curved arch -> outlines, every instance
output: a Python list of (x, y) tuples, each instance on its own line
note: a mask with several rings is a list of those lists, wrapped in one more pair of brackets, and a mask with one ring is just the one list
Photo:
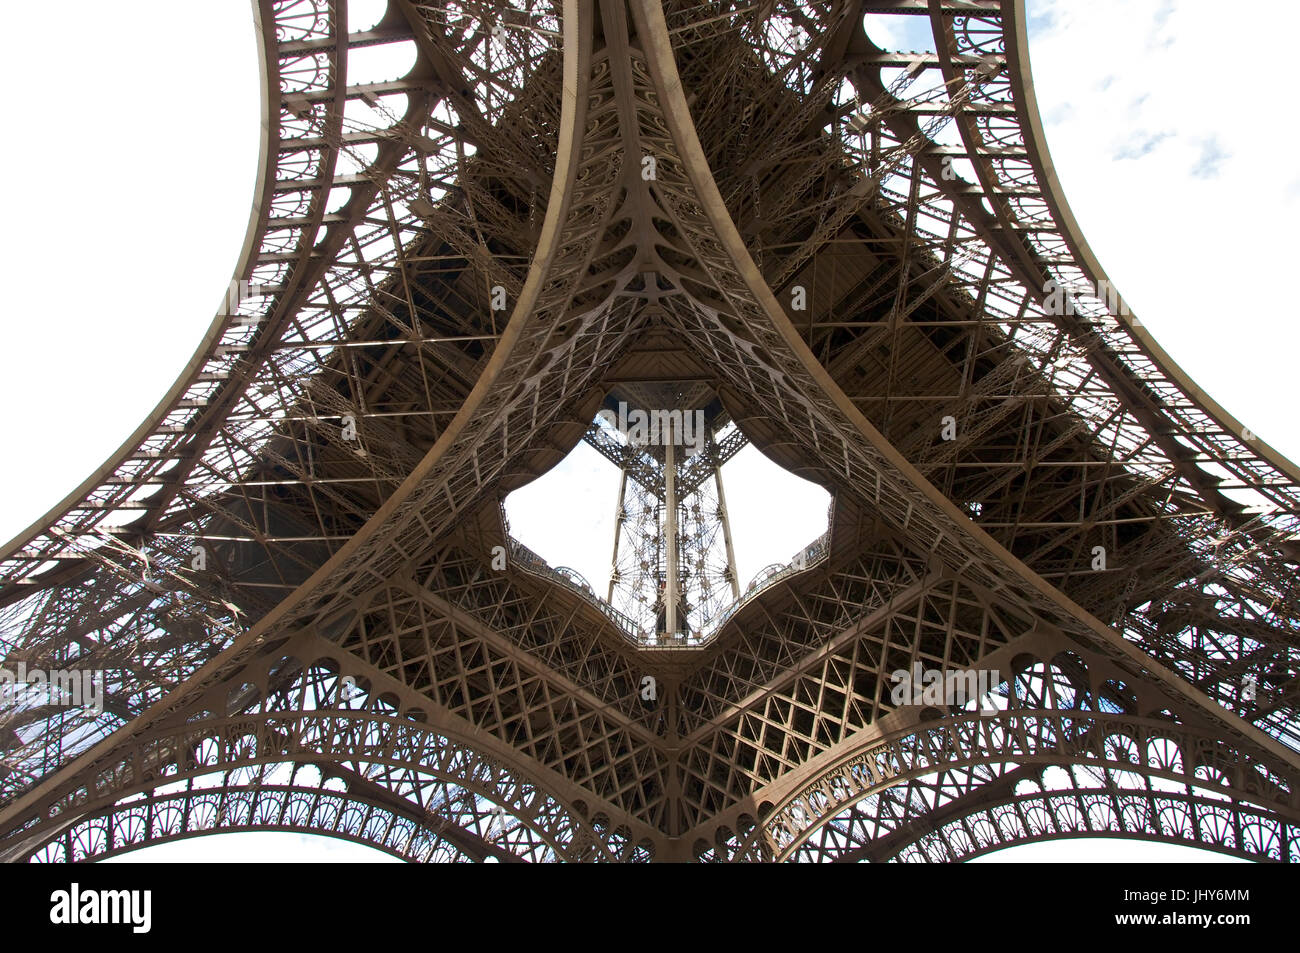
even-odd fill
[[(1019, 767), (987, 782), (986, 789), (975, 788), (946, 800), (943, 790), (963, 790), (962, 771), (940, 771), (870, 796), (837, 813), (786, 856), (792, 860), (821, 862), (871, 862), (962, 861), (1016, 844), (1084, 837), (1120, 837), (1202, 848), (1246, 859), (1279, 862), (1293, 861), (1300, 850), (1300, 828), (1295, 821), (1200, 786), (1135, 787), (1126, 773), (1065, 763), (1061, 766)], [(914, 803), (925, 800), (934, 805), (932, 813), (922, 824)]]
[[(809, 840), (846, 813), (861, 818), (870, 835), (861, 835), (861, 853), (898, 853), (908, 841), (895, 831), (913, 820), (928, 830), (935, 817), (950, 811), (963, 816), (993, 809), (985, 799), (1012, 798), (1011, 788), (1029, 781), (1058, 801), (1057, 792), (1042, 787), (1040, 775), (1051, 768), (1086, 772), (1106, 779), (1096, 790), (1121, 798), (1180, 799), (1218, 812), (1230, 800), (1234, 814), (1280, 825), (1292, 835), (1300, 830), (1296, 794), (1263, 767), (1240, 765), (1233, 751), (1220, 740), (1165, 719), (1087, 710), (1026, 707), (989, 716), (967, 711), (860, 746), (775, 806), (764, 821), (765, 836), (778, 860), (797, 856)], [(924, 818), (906, 816), (913, 810), (924, 810)], [(872, 806), (865, 814), (857, 806), (866, 803)], [(823, 838), (844, 834), (831, 829)], [(964, 802), (975, 802), (976, 807), (960, 808)], [(1184, 789), (1171, 794), (1171, 783)]]
[[(264, 786), (253, 789), (219, 787), (181, 795), (151, 796), (120, 804), (85, 820), (31, 854), (29, 861), (63, 863), (96, 861), (166, 843), (211, 835), (254, 831), (308, 833), (365, 845), (407, 861), (468, 861), (477, 860), (437, 834), (435, 830), (389, 813), (380, 830), (370, 821), (381, 809), (364, 801), (338, 793), (323, 794), (310, 788)], [(231, 816), (227, 803), (262, 804), (269, 798), (275, 805), (274, 820)], [(299, 810), (295, 800), (311, 805), (306, 811)]]
[[(277, 17), (269, 16), (269, 5), (260, 0), (252, 0), (253, 28), (261, 38), (257, 46), (257, 66), (261, 80), (261, 129), (256, 177), (247, 229), (234, 271), (233, 281), (250, 280), (257, 251), (264, 239), (276, 182), (276, 145), (283, 134), (277, 117), (271, 113), (279, 91), (279, 62), (268, 55), (276, 46)], [(231, 317), (218, 311), (190, 359), (166, 392), (131, 435), (77, 487), (0, 548), (0, 566), (22, 547), (30, 544), (46, 528), (54, 524), (78, 503), (89, 497), (96, 488), (157, 430), (168, 413), (195, 383), (195, 379), (214, 350)], [(309, 243), (311, 237), (304, 228), (302, 243)], [(321, 165), (333, 165), (333, 161), (324, 159)]]
[[(295, 776), (306, 767), (346, 779), (349, 799), (418, 827), (450, 833), (445, 838), (490, 854), (515, 853), (492, 847), (484, 833), (493, 817), (505, 812), (519, 822), (514, 829), (497, 831), (503, 839), (526, 829), (530, 835), (514, 839), (528, 854), (547, 853), (559, 859), (584, 860), (614, 859), (637, 850), (629, 834), (603, 833), (541, 786), (503, 769), (469, 744), (398, 715), (362, 708), (260, 712), (205, 719), (143, 739), (138, 761), (160, 764), (156, 770), (136, 775), (124, 766), (101, 775), (94, 795), (54, 805), (44, 820), (27, 825), (5, 853), (8, 860), (22, 859), (88, 825), (103, 827), (112, 816), (131, 816), (139, 800), (160, 805), (209, 796), (211, 789), (196, 782), (221, 774), (225, 779), (215, 787), (254, 797), (263, 790), (295, 790), (299, 788), (266, 781), (267, 769), (290, 767)], [(462, 830), (466, 824), (479, 829), (469, 835)], [(247, 820), (254, 827), (265, 821)]]
[[(1120, 810), (1096, 811), (1095, 807), (1116, 796), (1105, 788), (1094, 791), (1060, 792), (1018, 796), (950, 821), (931, 834), (923, 835), (899, 847), (888, 859), (897, 862), (941, 860), (951, 862), (965, 861), (1012, 846), (1056, 840), (1115, 837), (1197, 848), (1257, 862), (1296, 862), (1300, 855), (1300, 827), (1237, 802), (1227, 807), (1215, 799), (1171, 794), (1119, 795)], [(1028, 817), (1036, 817), (1044, 826), (1034, 830), (1023, 822)], [(1151, 819), (1143, 826), (1134, 822), (1147, 811)], [(1012, 814), (1021, 819), (1020, 828), (1008, 819)]]
[[(341, 55), (346, 29), (346, 4), (314, 0), (307, 16), (295, 4), (277, 6), (270, 0), (252, 0), (261, 84), (261, 134), (256, 181), (247, 230), (231, 281), (280, 287), (271, 275), (259, 276), (258, 254), (265, 252), (284, 256), (286, 247), (294, 249), (299, 262), (310, 254), (324, 217), (328, 184), (337, 160), (341, 129), (346, 57)], [(210, 388), (200, 386), (199, 375), (213, 362), (224, 334), (244, 315), (234, 315), (228, 298), (209, 324), (192, 357), (163, 397), (132, 435), (78, 487), (0, 549), (0, 575), (11, 579), (15, 568), (7, 563), (21, 550), (37, 544), (46, 528), (54, 526), (99, 490), (100, 514), (113, 509), (103, 501), (124, 500), (133, 488), (113, 488), (104, 481), (146, 447), (150, 437), (176, 432), (163, 429), (164, 423), (186, 397), (198, 401)], [(283, 167), (280, 145), (296, 135), (286, 127), (286, 114), (279, 109), (285, 68), (302, 77), (302, 72), (293, 68), (303, 53), (278, 53), (281, 41), (312, 41), (326, 64), (305, 81), (293, 83), (298, 95), (311, 94), (331, 103), (324, 120), (334, 130), (317, 144), (304, 147), (309, 156)], [(279, 225), (273, 217), (275, 191), (291, 182), (303, 168), (310, 168), (321, 181), (311, 187), (310, 213), (291, 225)], [(292, 230), (293, 238), (269, 240), (270, 231)], [(3, 594), (6, 602), (23, 593), (19, 587)], [(280, 264), (271, 271), (280, 279), (288, 269)]]
[[(1027, 17), (1024, 0), (1002, 0), (1002, 21), (1006, 26), (1006, 56), (1016, 87), (1016, 111), (1043, 197), (1060, 232), (1082, 272), (1090, 279), (1094, 288), (1114, 287), (1078, 225), (1055, 171), (1034, 90), (1028, 45)], [(1218, 424), (1237, 452), (1215, 458), (1236, 461), (1243, 454), (1256, 454), (1293, 484), (1300, 484), (1300, 466), (1257, 437), (1244, 438), (1245, 426), (1197, 385), (1137, 320), (1125, 320), (1125, 330), (1155, 366), (1214, 421)], [(1114, 308), (1122, 318), (1130, 315), (1121, 295)]]

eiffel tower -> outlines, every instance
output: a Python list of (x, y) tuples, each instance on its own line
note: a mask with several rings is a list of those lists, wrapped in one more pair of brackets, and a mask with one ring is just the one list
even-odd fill
[[(212, 831), (286, 830), (333, 835), (417, 861), (958, 861), (1012, 845), (1064, 837), (1115, 836), (1202, 847), (1255, 860), (1300, 860), (1299, 470), (1214, 403), (1159, 348), (1107, 279), (1071, 216), (1046, 149), (1027, 56), (1024, 0), (456, 0), (392, 0), (373, 29), (349, 33), (347, 0), (254, 0), (264, 79), (262, 167), (240, 265), (194, 358), (132, 438), (65, 501), (0, 551), (0, 636), (6, 680), (0, 737), (0, 858), (81, 862)], [(602, 442), (657, 512), (645, 578), (666, 587), (660, 609), (639, 622), (511, 540), (501, 501), (586, 441)], [(731, 438), (832, 494), (828, 531), (787, 566), (747, 592), (682, 555), (679, 487), (717, 475)], [(709, 446), (689, 476), (673, 428), (655, 453), (625, 454), (603, 434), (611, 399), (669, 412), (667, 394), (706, 419)], [(898, 697), (898, 673), (993, 677), (980, 697)], [(351, 81), (354, 52), (413, 43), (416, 66), (393, 82)], [(888, 50), (875, 17), (907, 18), (931, 32), (930, 50)]]

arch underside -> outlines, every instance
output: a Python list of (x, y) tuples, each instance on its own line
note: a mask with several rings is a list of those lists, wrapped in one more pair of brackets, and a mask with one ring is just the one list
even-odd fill
[(408, 861), (457, 862), (480, 860), (486, 854), (472, 855), (440, 837), (435, 831), (393, 813), (337, 794), (323, 794), (318, 788), (278, 787), (260, 782), (253, 786), (220, 787), (194, 794), (151, 797), (118, 807), (84, 822), (43, 847), (31, 859), (37, 862), (84, 862), (104, 859), (148, 847), (205, 835), (244, 832), (298, 833), (330, 837), (362, 844)]
[(435, 765), (423, 751), (418, 759), (341, 760), (324, 755), (306, 760), (278, 761), (253, 757), (265, 733), (239, 735), (229, 758), (209, 759), (202, 772), (172, 773), (177, 778), (86, 815), (32, 852), (29, 859), (39, 862), (87, 862), (173, 841), (217, 833), (272, 831), (326, 836), (363, 844), (409, 862), (479, 862), (634, 861), (651, 859), (646, 843), (630, 843), (626, 831), (585, 828), (534, 785), (521, 782), (457, 744), (454, 762)]
[[(1076, 838), (1100, 838), (1134, 840), (1198, 848), (1258, 862), (1295, 862), (1300, 856), (1300, 842), (1295, 824), (1242, 804), (1176, 794), (1124, 793), (1104, 783), (1097, 786), (1013, 796), (943, 822), (928, 833), (897, 836), (895, 825), (905, 823), (907, 798), (943, 802), (937, 791), (911, 786), (887, 807), (875, 798), (838, 816), (807, 841), (789, 858), (801, 862), (960, 862), (1013, 846)], [(882, 850), (882, 840), (891, 846)]]
[[(780, 859), (820, 862), (912, 862), (959, 861), (1013, 845), (1073, 836), (1126, 837), (1199, 847), (1259, 861), (1294, 862), (1300, 857), (1300, 827), (1287, 807), (1261, 799), (1251, 777), (1233, 776), (1230, 763), (1211, 756), (1194, 768), (1185, 758), (1206, 757), (1212, 747), (1174, 724), (1110, 714), (1087, 714), (1027, 708), (994, 717), (966, 714), (890, 745), (880, 745), (834, 770), (777, 811), (771, 848)], [(1239, 790), (1255, 786), (1256, 794), (1242, 798)]]
[[(300, 830), (353, 839), (411, 860), (961, 860), (1012, 844), (1070, 836), (1131, 836), (1281, 862), (1297, 859), (1300, 634), (1295, 542), (1300, 496), (1295, 471), (1184, 379), (1106, 286), (1055, 185), (1036, 115), (1018, 3), (691, 4), (582, 0), (475, 6), (482, 30), (437, 4), (395, 0), (372, 32), (348, 36), (346, 3), (256, 2), (268, 86), (266, 167), (238, 279), (269, 289), (221, 315), (177, 386), (139, 433), (63, 510), (5, 549), (0, 564), (0, 630), (10, 662), (112, 671), (104, 713), (30, 706), (8, 714), (0, 822), (3, 857), (85, 860), (216, 830)], [(552, 465), (581, 438), (614, 374), (668, 340), (711, 384), (754, 444), (835, 496), (824, 557), (746, 596), (704, 648), (686, 660), (641, 652), (598, 601), (518, 562), (497, 498)], [(891, 673), (918, 665), (1001, 674), (989, 713), (893, 700)], [(350, 81), (348, 50), (397, 40), (416, 44), (417, 67), (388, 84)], [(927, 17), (936, 52), (881, 50), (861, 26), (869, 12)], [(663, 703), (646, 706), (636, 689), (647, 672), (665, 686)], [(786, 307), (796, 287), (808, 292), (812, 313)]]

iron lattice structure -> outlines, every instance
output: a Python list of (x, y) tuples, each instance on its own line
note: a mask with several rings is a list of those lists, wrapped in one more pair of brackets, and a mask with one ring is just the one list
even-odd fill
[(617, 387), (583, 439), (620, 469), (611, 573), (605, 600), (635, 624), (634, 634), (647, 644), (698, 644), (723, 610), (741, 598), (721, 467), (748, 443), (743, 434), (722, 412), (719, 400), (699, 383), (685, 389), (653, 382)]
[[(1029, 74), (1022, 0), (832, 0), (822, 3), (619, 0), (394, 1), (374, 29), (349, 34), (346, 0), (256, 0), (265, 89), (262, 168), (233, 295), (157, 411), (80, 489), (0, 552), (0, 626), (6, 668), (106, 671), (104, 710), (12, 703), (4, 712), (0, 842), (5, 859), (85, 860), (217, 829), (328, 832), (416, 860), (959, 860), (1011, 844), (1066, 836), (1125, 835), (1286, 862), (1300, 858), (1300, 740), (1296, 717), (1300, 473), (1188, 381), (1127, 310), (1078, 231), (1051, 168)], [(699, 646), (641, 646), (610, 606), (510, 542), (498, 501), (572, 449), (614, 387), (645, 381), (705, 382), (750, 442), (834, 496), (830, 529), (801, 565), (751, 589)], [(893, 704), (887, 673), (913, 665), (1006, 673), (997, 710)], [(418, 63), (391, 83), (349, 81), (354, 50), (413, 41)], [(873, 43), (864, 14), (918, 18), (933, 34), (932, 50), (900, 53)], [(636, 691), (645, 674), (659, 679), (656, 702)]]

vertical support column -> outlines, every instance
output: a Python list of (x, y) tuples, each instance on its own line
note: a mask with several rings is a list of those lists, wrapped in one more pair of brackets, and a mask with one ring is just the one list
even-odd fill
[(678, 566), (678, 540), (675, 435), (670, 417), (666, 425), (665, 446), (665, 507), (664, 540), (666, 561), (665, 600), (665, 629), (668, 636), (676, 635), (678, 630), (677, 613), (680, 596), (680, 584)]
[(620, 487), (618, 497), (610, 577), (606, 601), (612, 605), (613, 601), (617, 572), (618, 554), (624, 514), (625, 496), (628, 478), (626, 467), (620, 469)]
[(726, 502), (721, 475), (721, 467), (716, 463), (717, 459), (716, 447), (714, 443), (712, 433), (708, 435), (708, 450), (714, 461), (713, 471), (718, 498), (719, 512), (729, 574), (734, 600), (739, 601), (740, 597), (740, 591), (732, 537), (729, 522), (729, 514)]

